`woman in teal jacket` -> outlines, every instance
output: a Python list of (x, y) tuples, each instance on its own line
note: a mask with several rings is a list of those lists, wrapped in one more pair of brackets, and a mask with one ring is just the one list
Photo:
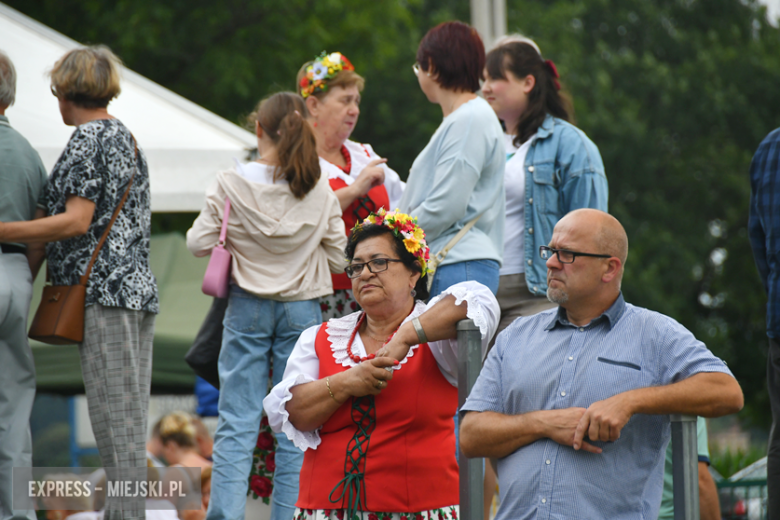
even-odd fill
[(607, 211), (608, 186), (601, 157), (595, 144), (580, 130), (571, 124), (573, 110), (570, 104), (560, 93), (559, 75), (553, 62), (542, 57), (535, 43), (525, 37), (514, 36), (506, 38), (487, 54), (483, 95), (503, 123), (507, 162), (505, 168), (506, 214), (503, 259), (497, 296), (502, 312), (499, 333), (518, 317), (531, 315), (554, 306), (546, 298), (546, 265), (539, 255), (539, 246), (548, 245), (556, 222), (570, 211), (581, 208), (594, 208)]

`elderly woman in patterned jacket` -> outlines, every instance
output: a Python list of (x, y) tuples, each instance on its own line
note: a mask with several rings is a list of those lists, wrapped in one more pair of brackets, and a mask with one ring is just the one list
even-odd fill
[(458, 468), (455, 456), (455, 438), (452, 418), (457, 408), (458, 354), (456, 335), (457, 322), (468, 317), (477, 322), (485, 350), (499, 319), (498, 303), (489, 289), (474, 280), (455, 284), (427, 303), (427, 263), (429, 254), (423, 231), (409, 215), (381, 210), (353, 228), (345, 253), (350, 263), (345, 270), (361, 310), (307, 329), (300, 337), (288, 361), (283, 378), (263, 401), (272, 429), (283, 432), (305, 452), (295, 519), (353, 519), (355, 514), (368, 513), (383, 519), (419, 518), (442, 520), (458, 519)]
[[(39, 208), (36, 220), (0, 224), (0, 242), (37, 243), (45, 242), (49, 276), (54, 285), (76, 285), (83, 274), (100, 238), (132, 179), (128, 196), (96, 260), (87, 283), (84, 340), (78, 347), (92, 426), (104, 467), (146, 468), (145, 444), (155, 315), (159, 312), (157, 286), (149, 264), (151, 211), (147, 161), (128, 128), (107, 112), (107, 106), (120, 92), (118, 58), (105, 46), (72, 49), (56, 63), (51, 72), (51, 88), (58, 101), (64, 124), (77, 127), (49, 176), (45, 211)], [(105, 519), (145, 518), (142, 500), (138, 511), (109, 497), (106, 506)]]
[[(305, 100), (317, 141), (317, 149), (323, 173), (327, 174), (331, 185), (340, 203), (347, 232), (371, 213), (383, 208), (388, 211), (396, 208), (402, 196), (405, 185), (396, 173), (385, 164), (386, 160), (377, 155), (370, 145), (354, 142), (349, 139), (358, 121), (361, 93), (365, 83), (346, 56), (337, 52), (327, 54), (323, 52), (318, 58), (303, 65), (297, 76), (297, 90)], [(344, 273), (333, 275), (334, 294), (320, 299), (324, 319), (343, 316), (357, 310), (357, 304), (352, 293), (350, 281)]]

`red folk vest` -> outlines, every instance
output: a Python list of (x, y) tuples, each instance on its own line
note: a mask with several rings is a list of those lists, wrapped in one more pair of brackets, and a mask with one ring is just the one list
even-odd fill
[[(365, 467), (366, 504), (361, 508), (374, 512), (414, 512), (439, 508), (459, 503), (458, 467), (456, 462), (453, 417), (457, 408), (457, 390), (445, 379), (427, 345), (420, 345), (375, 400), (376, 412), (376, 426), (370, 438)], [(297, 506), (303, 509), (337, 509), (342, 507), (341, 502), (329, 502), (329, 494), (344, 476), (347, 445), (357, 429), (351, 418), (351, 398), (339, 408), (325, 423), (320, 431), (321, 443), (317, 448), (306, 450), (300, 476), (300, 486)], [(327, 332), (327, 324), (323, 324), (316, 337), (315, 349), (320, 362), (320, 379), (348, 369), (335, 361)], [(334, 498), (341, 494), (339, 489)]]
[[(382, 184), (371, 189), (367, 194), (368, 200), (364, 197), (356, 199), (351, 205), (344, 210), (342, 217), (345, 223), (346, 232), (348, 236), (358, 219), (363, 220), (372, 212), (377, 212), (381, 207), (390, 212), (389, 203), (389, 197), (386, 188)], [(344, 272), (337, 274), (332, 274), (333, 290), (339, 290), (352, 289), (352, 284)], [(331, 187), (334, 192), (340, 189), (347, 187), (347, 183), (343, 179), (337, 178), (331, 178), (329, 181)]]

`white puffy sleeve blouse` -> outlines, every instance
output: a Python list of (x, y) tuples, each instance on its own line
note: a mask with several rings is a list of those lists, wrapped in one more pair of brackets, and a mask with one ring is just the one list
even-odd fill
[[(319, 429), (312, 431), (299, 431), (290, 423), (286, 403), (292, 398), (291, 387), (319, 380), (319, 361), (315, 349), (315, 338), (322, 325), (317, 325), (303, 332), (290, 355), (282, 381), (273, 388), (262, 402), (273, 431), (282, 432), (301, 450), (316, 449), (320, 442)], [(467, 306), (467, 317), (475, 322), (481, 333), (483, 358), (490, 340), (495, 333), (500, 319), (500, 312), (497, 300), (488, 288), (476, 281), (467, 281), (453, 285), (427, 303), (418, 300), (412, 312), (402, 324), (422, 314), (444, 297), (451, 294), (456, 298), (455, 304), (460, 305), (465, 302)], [(348, 341), (358, 322), (360, 311), (340, 318), (328, 320), (328, 336), (335, 361), (348, 368), (355, 365), (347, 352)], [(446, 339), (427, 343), (442, 374), (454, 387), (458, 385), (458, 344), (456, 339)], [(365, 357), (367, 353), (358, 333), (355, 337), (352, 347), (353, 353), (360, 357)], [(403, 366), (420, 345), (411, 346), (406, 357), (393, 370), (402, 370)]]

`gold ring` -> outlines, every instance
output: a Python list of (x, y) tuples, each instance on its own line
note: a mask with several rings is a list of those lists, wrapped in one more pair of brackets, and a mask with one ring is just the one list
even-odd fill
[(376, 386), (378, 389), (382, 389), (384, 381), (380, 381), (382, 380), (378, 381)]

